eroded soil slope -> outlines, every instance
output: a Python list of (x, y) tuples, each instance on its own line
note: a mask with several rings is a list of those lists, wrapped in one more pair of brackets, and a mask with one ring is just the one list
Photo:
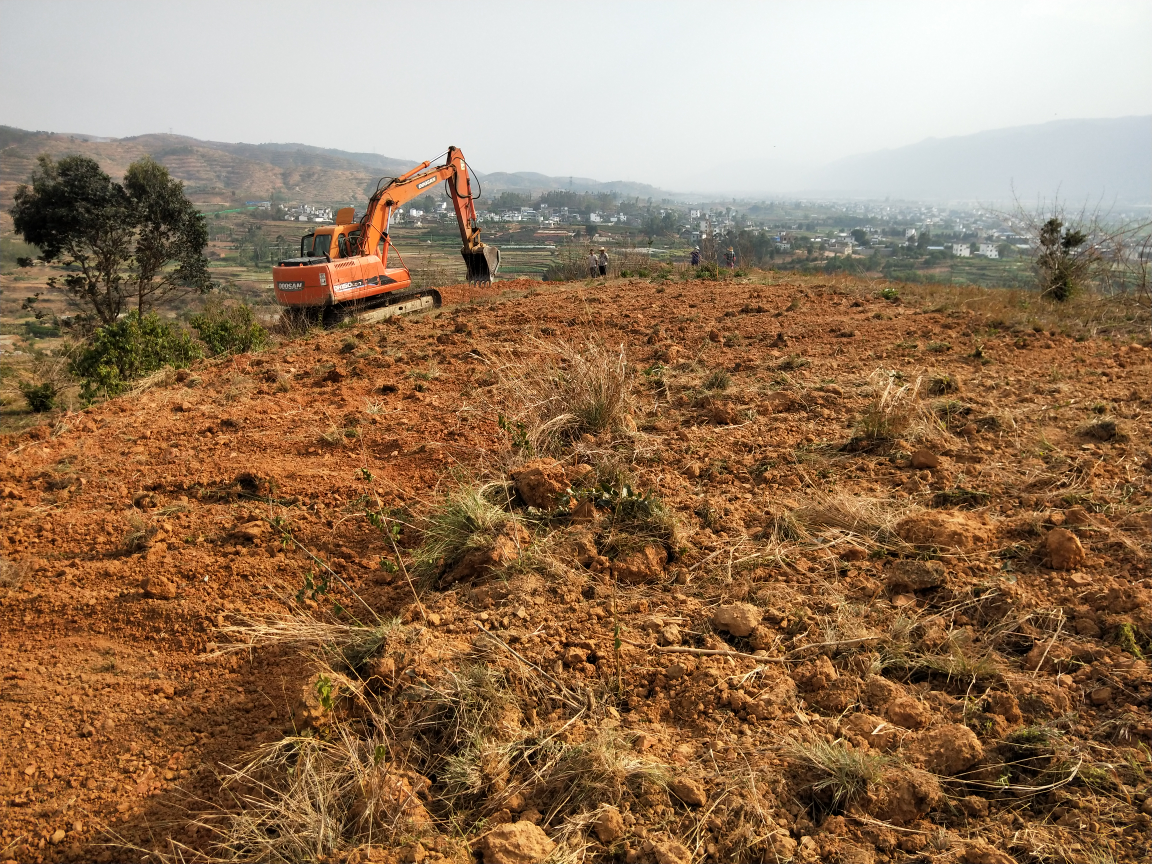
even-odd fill
[[(336, 834), (289, 856), (357, 860), (530, 860), (729, 861), (1144, 861), (1149, 829), (1152, 676), (1143, 658), (1152, 641), (1148, 433), (1152, 350), (1037, 331), (960, 308), (929, 311), (880, 297), (865, 283), (764, 278), (721, 283), (520, 284), (420, 319), (345, 327), (158, 379), (151, 386), (6, 443), (1, 478), (4, 571), (0, 597), (0, 860), (139, 860), (156, 853), (272, 860), (292, 828), (269, 822), (254, 835), (221, 814), (252, 808), (236, 796), (265, 794), (251, 783), (222, 789), (220, 779), (259, 747), (298, 733), (320, 743), (358, 734), (367, 762), (336, 808)], [(540, 380), (581, 370), (624, 387), (621, 415), (542, 425)], [(487, 525), (469, 522), (445, 540), (445, 504), (472, 496), (497, 513)], [(351, 660), (347, 632), (362, 624), (377, 637)], [(471, 742), (446, 735), (472, 717)], [(333, 628), (308, 636), (299, 623), (309, 618)]]

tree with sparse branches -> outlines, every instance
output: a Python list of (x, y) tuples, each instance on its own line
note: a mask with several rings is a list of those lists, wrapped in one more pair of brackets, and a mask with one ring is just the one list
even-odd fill
[(1062, 219), (1054, 214), (1041, 225), (1038, 234), (1035, 267), (1042, 295), (1060, 302), (1065, 301), (1086, 284), (1099, 258), (1095, 245), (1088, 245), (1089, 236), (1086, 232), (1075, 227), (1066, 227)]
[(46, 155), (40, 157), (30, 183), (18, 186), (10, 212), (17, 232), (28, 242), (40, 247), (45, 261), (60, 261), (68, 270), (61, 280), (49, 280), (52, 287), (62, 286), (70, 301), (80, 308), (84, 323), (110, 325), (133, 305), (141, 316), (163, 299), (191, 292), (207, 292), (212, 286), (204, 250), (207, 244), (207, 227), (203, 217), (186, 197), (181, 182), (172, 179), (166, 169), (148, 157), (131, 164), (122, 184), (114, 182), (91, 157), (69, 156), (56, 162)]

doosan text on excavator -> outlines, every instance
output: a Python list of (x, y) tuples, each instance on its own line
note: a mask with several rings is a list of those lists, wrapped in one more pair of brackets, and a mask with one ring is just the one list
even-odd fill
[[(471, 178), (461, 150), (449, 146), (444, 164), (433, 166), (427, 161), (376, 189), (360, 222), (354, 221), (354, 209), (349, 206), (338, 211), (335, 225), (318, 228), (301, 239), (300, 257), (282, 260), (272, 269), (277, 302), (303, 316), (331, 325), (353, 312), (368, 320), (441, 306), (440, 293), (432, 288), (416, 289), (411, 286), (411, 274), (390, 242), (389, 226), (393, 210), (424, 193), (436, 182), (443, 181), (457, 217), (468, 282), (491, 282), (500, 264), (499, 250), (481, 242)], [(389, 265), (389, 257), (395, 253), (399, 265)]]

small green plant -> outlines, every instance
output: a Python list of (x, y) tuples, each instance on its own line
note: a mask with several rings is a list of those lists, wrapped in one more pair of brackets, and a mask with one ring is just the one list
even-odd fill
[(228, 354), (248, 353), (259, 350), (267, 344), (269, 334), (257, 320), (251, 308), (246, 304), (228, 305), (218, 302), (209, 303), (202, 313), (190, 317), (189, 321), (213, 356)]
[(29, 382), (20, 382), (19, 389), (29, 405), (30, 410), (34, 413), (43, 413), (53, 410), (56, 406), (57, 388), (50, 382), (45, 382), (38, 384), (33, 384)]
[(174, 325), (164, 322), (152, 312), (142, 317), (135, 310), (119, 320), (100, 328), (94, 333), (90, 342), (71, 363), (71, 372), (83, 382), (81, 397), (89, 402), (102, 395), (115, 396), (127, 390), (133, 381), (169, 366), (183, 369), (202, 356), (202, 352), (189, 335)]
[(732, 333), (724, 336), (724, 343), (725, 347), (742, 347), (745, 343), (744, 337), (738, 333)]
[(899, 299), (899, 293), (897, 289), (892, 287), (885, 287), (879, 292), (879, 296), (883, 299), (889, 301), (893, 301)]
[(1131, 623), (1125, 622), (1118, 627), (1116, 633), (1116, 642), (1122, 650), (1128, 653), (1136, 659), (1144, 659), (1144, 655), (1136, 639), (1136, 631)]
[(298, 603), (302, 603), (306, 600), (314, 601), (330, 592), (330, 578), (325, 572), (318, 575), (310, 568), (304, 578), (302, 586), (295, 594)]
[(700, 280), (711, 281), (718, 281), (722, 278), (721, 271), (718, 265), (714, 263), (704, 263), (695, 269), (695, 278)]
[(510, 437), (514, 446), (520, 450), (531, 451), (531, 443), (528, 436), (527, 425), (521, 421), (511, 421), (502, 413), (498, 413), (498, 427)]
[(929, 378), (926, 384), (926, 391), (929, 396), (936, 397), (958, 392), (960, 388), (959, 383), (954, 377), (947, 375), (939, 375)]
[(334, 697), (336, 689), (332, 680), (325, 675), (321, 675), (317, 680), (315, 686), (316, 693), (321, 706), (326, 711), (331, 711), (334, 706), (335, 701)]
[(926, 347), (926, 350), (933, 353), (945, 353), (951, 350), (952, 346), (949, 342), (939, 341), (930, 341)]

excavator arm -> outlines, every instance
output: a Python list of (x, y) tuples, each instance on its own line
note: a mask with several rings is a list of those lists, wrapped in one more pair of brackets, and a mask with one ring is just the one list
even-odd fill
[(449, 147), (444, 165), (433, 166), (427, 161), (378, 189), (370, 200), (365, 214), (360, 223), (360, 255), (379, 253), (381, 260), (386, 265), (390, 244), (388, 232), (391, 216), (394, 210), (424, 193), (437, 182), (445, 181), (456, 214), (462, 242), (461, 252), (466, 265), (468, 282), (489, 282), (499, 267), (499, 251), (481, 242), (468, 167), (460, 150), (455, 147)]

